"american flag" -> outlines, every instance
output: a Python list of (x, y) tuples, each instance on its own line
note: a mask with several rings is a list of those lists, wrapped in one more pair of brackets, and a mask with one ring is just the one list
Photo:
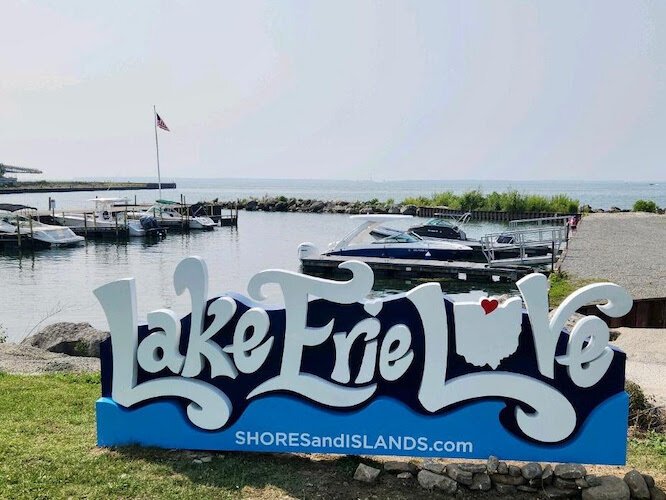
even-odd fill
[(157, 113), (156, 114), (156, 126), (166, 131), (170, 131), (170, 130), (165, 123)]

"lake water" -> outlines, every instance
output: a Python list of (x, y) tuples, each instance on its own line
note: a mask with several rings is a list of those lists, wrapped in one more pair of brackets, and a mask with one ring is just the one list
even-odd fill
[[(48, 324), (58, 321), (87, 321), (99, 328), (107, 328), (103, 312), (92, 293), (93, 289), (115, 279), (135, 277), (137, 281), (139, 317), (144, 319), (147, 312), (162, 307), (172, 308), (181, 315), (189, 312), (188, 296), (175, 296), (172, 281), (173, 270), (182, 258), (192, 255), (202, 256), (208, 264), (210, 279), (209, 292), (212, 297), (227, 291), (245, 292), (247, 281), (257, 272), (271, 267), (298, 271), (297, 246), (304, 241), (310, 241), (322, 249), (354, 228), (356, 223), (344, 215), (323, 214), (240, 212), (239, 228), (216, 228), (214, 232), (170, 233), (164, 241), (148, 243), (136, 238), (125, 243), (87, 242), (82, 247), (49, 250), (21, 255), (0, 252), (0, 324), (6, 329), (10, 340), (17, 341)], [(401, 200), (406, 196), (426, 194), (447, 189), (460, 191), (481, 186), (484, 191), (503, 190), (508, 186), (529, 193), (550, 194), (564, 192), (594, 206), (605, 207), (613, 205), (628, 207), (638, 198), (654, 199), (661, 206), (666, 205), (665, 185), (652, 186), (627, 183), (499, 183), (421, 181), (389, 182), (236, 180), (178, 180), (179, 189), (162, 192), (164, 198), (178, 199), (182, 193), (189, 202), (214, 199), (234, 199), (267, 194), (322, 199), (366, 200), (372, 198)], [(150, 202), (157, 197), (156, 191), (131, 192), (53, 193), (59, 207), (86, 207), (86, 200), (95, 196), (137, 196), (138, 202)], [(46, 209), (49, 193), (19, 195), (0, 195), (0, 203), (22, 203)], [(375, 293), (382, 294), (412, 287), (421, 282), (378, 281)], [(501, 230), (501, 226), (487, 223), (471, 223), (465, 228), (469, 237), (478, 237), (486, 233)], [(446, 291), (488, 290), (488, 286), (456, 281), (442, 283)], [(280, 292), (273, 290), (268, 294), (271, 301), (280, 302)], [(505, 285), (489, 290), (494, 293), (508, 291)]]

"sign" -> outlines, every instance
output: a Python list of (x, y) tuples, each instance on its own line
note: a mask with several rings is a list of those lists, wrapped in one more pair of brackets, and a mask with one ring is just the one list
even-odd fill
[[(191, 295), (192, 313), (180, 319), (168, 308), (148, 313), (147, 324), (138, 326), (135, 279), (118, 280), (94, 290), (107, 316), (112, 335), (102, 347), (102, 398), (97, 401), (98, 445), (107, 446), (135, 445), (190, 449), (482, 458), (495, 455), (503, 459), (620, 464), (625, 462), (628, 402), (624, 387), (625, 354), (609, 346), (609, 327), (593, 315), (579, 320), (570, 332), (563, 328), (576, 309), (593, 302), (609, 317), (623, 317), (633, 304), (628, 292), (612, 283), (592, 284), (573, 293), (548, 317), (548, 280), (541, 274), (531, 274), (516, 283), (521, 296), (505, 300), (453, 301), (442, 294), (440, 283), (423, 284), (403, 294), (368, 300), (375, 279), (369, 266), (356, 260), (340, 264), (353, 275), (348, 281), (333, 281), (281, 270), (261, 271), (248, 282), (249, 298), (232, 294), (208, 300), (208, 271), (202, 258), (188, 257), (177, 266), (174, 276), (175, 293)], [(262, 288), (269, 284), (278, 285), (284, 298), (284, 308), (265, 306)]]

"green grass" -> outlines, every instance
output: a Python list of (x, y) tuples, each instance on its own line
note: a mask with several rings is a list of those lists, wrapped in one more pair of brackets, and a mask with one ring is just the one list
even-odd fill
[(549, 304), (551, 308), (557, 307), (567, 296), (582, 287), (592, 283), (604, 281), (605, 280), (593, 279), (582, 279), (571, 277), (562, 271), (557, 273), (552, 273), (549, 277), (550, 288), (549, 293)]
[[(60, 375), (26, 376), (0, 374), (0, 498), (27, 498), (253, 498), (274, 499), (286, 497), (338, 499), (374, 496), (378, 498), (430, 498), (430, 494), (408, 482), (384, 475), (379, 485), (370, 487), (356, 483), (351, 478), (360, 459), (355, 457), (310, 457), (289, 454), (207, 453), (134, 448), (111, 450), (96, 448), (94, 403), (100, 393), (99, 375)], [(663, 435), (652, 434), (630, 441), (629, 461), (643, 472), (662, 471), (666, 468), (666, 439)], [(194, 457), (212, 454), (212, 463), (193, 464)]]

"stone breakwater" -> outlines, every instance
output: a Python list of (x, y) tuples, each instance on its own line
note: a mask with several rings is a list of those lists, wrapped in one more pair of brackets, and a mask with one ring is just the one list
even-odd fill
[(358, 201), (351, 202), (342, 200), (326, 201), (311, 199), (289, 198), (281, 197), (266, 197), (259, 199), (245, 199), (234, 201), (212, 202), (224, 209), (236, 208), (251, 211), (280, 212), (320, 213), (359, 214), (394, 214), (417, 215), (417, 207), (413, 205), (399, 204), (391, 202), (381, 202), (377, 200), (372, 200), (364, 202)]
[(355, 480), (371, 484), (378, 482), (382, 473), (395, 475), (405, 481), (414, 481), (415, 485), (430, 491), (437, 491), (450, 495), (463, 496), (465, 491), (489, 492), (495, 499), (497, 494), (511, 496), (521, 494), (533, 494), (535, 498), (581, 498), (585, 500), (603, 500), (607, 499), (622, 500), (638, 499), (651, 500), (666, 500), (666, 494), (655, 483), (653, 477), (634, 470), (627, 472), (623, 478), (612, 476), (599, 476), (588, 474), (585, 466), (578, 464), (543, 465), (535, 462), (525, 464), (521, 466), (510, 465), (491, 455), (486, 463), (453, 463), (445, 464), (434, 461), (426, 461), (419, 465), (409, 462), (391, 461), (384, 463), (383, 470), (360, 463), (354, 474)]

